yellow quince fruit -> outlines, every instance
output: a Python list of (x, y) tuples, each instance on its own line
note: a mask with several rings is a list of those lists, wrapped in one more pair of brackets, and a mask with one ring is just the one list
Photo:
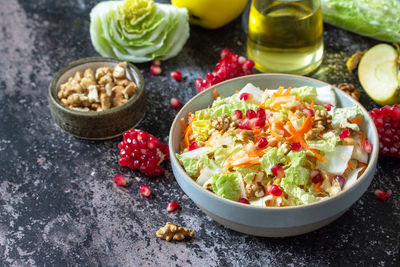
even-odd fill
[(211, 29), (215, 29), (223, 26), (227, 24), (239, 16), (243, 11), (248, 1), (249, 0), (171, 0), (172, 5), (179, 7), (184, 7), (188, 9), (190, 16), (189, 22), (194, 25), (198, 25), (205, 28)]

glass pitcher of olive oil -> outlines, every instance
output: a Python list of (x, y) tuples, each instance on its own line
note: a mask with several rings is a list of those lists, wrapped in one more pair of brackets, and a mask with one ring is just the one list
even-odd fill
[(252, 0), (249, 17), (247, 48), (248, 57), (254, 61), (257, 69), (262, 72), (274, 72), (296, 74), (308, 74), (317, 68), (322, 61), (323, 55), (323, 26), (320, 0)]

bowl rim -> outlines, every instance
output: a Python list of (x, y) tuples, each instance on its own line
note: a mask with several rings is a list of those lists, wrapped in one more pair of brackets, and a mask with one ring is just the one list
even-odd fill
[(58, 81), (61, 77), (64, 74), (69, 70), (84, 64), (102, 62), (113, 63), (117, 64), (124, 61), (112, 58), (96, 56), (97, 57), (88, 57), (79, 59), (71, 62), (57, 71), (53, 77), (51, 82), (48, 88), (48, 94), (50, 99), (56, 107), (64, 112), (72, 115), (88, 117), (97, 117), (103, 115), (111, 114), (122, 110), (126, 108), (129, 104), (135, 103), (139, 96), (144, 93), (144, 78), (140, 71), (136, 66), (129, 62), (125, 61), (129, 69), (132, 73), (132, 75), (137, 76), (137, 81), (138, 82), (134, 81), (138, 89), (137, 93), (132, 97), (125, 103), (119, 106), (112, 108), (108, 110), (91, 112), (89, 111), (81, 111), (72, 109), (67, 107), (62, 104), (58, 98), (51, 92), (54, 87), (56, 92), (58, 91), (57, 84)]
[[(199, 93), (193, 97), (183, 106), (175, 117), (170, 129), (169, 136), (169, 148), (171, 164), (174, 164), (177, 169), (184, 174), (182, 178), (189, 180), (191, 184), (195, 186), (208, 196), (218, 201), (218, 200), (230, 205), (235, 205), (239, 208), (253, 209), (261, 211), (276, 210), (288, 211), (300, 209), (306, 209), (324, 205), (334, 201), (338, 199), (345, 194), (349, 194), (354, 191), (358, 184), (368, 176), (369, 172), (373, 171), (374, 162), (376, 162), (378, 158), (378, 148), (379, 146), (378, 133), (375, 125), (367, 110), (359, 102), (330, 84), (316, 79), (299, 75), (272, 73), (261, 73), (251, 75), (243, 76), (224, 81), (210, 87), (202, 92)], [(205, 189), (194, 181), (185, 171), (177, 159), (174, 150), (173, 152), (172, 136), (174, 129), (179, 122), (179, 119), (182, 115), (184, 108), (190, 105), (203, 95), (216, 88), (224, 84), (232, 83), (238, 80), (251, 78), (257, 76), (263, 76), (267, 78), (275, 77), (292, 78), (307, 80), (311, 82), (324, 84), (326, 86), (331, 86), (335, 91), (335, 93), (341, 95), (360, 107), (363, 112), (363, 116), (369, 121), (372, 126), (374, 140), (373, 141), (373, 150), (370, 155), (368, 164), (362, 175), (348, 188), (340, 192), (335, 196), (320, 200), (312, 203), (295, 206), (275, 207), (262, 207), (254, 206), (223, 198)]]

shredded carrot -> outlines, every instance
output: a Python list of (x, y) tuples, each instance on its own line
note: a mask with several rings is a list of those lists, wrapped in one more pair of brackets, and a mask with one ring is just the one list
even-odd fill
[(235, 93), (238, 94), (239, 92), (240, 91), (236, 90)]
[(262, 103), (258, 106), (261, 108), (265, 109), (265, 103)]
[(314, 107), (314, 100), (312, 100), (310, 107), (312, 110)]
[(214, 100), (218, 98), (219, 96), (219, 91), (218, 93), (217, 89), (214, 88), (212, 92), (212, 96)]
[(361, 140), (361, 145), (363, 146), (366, 140), (366, 134), (364, 133), (362, 133)]
[(180, 122), (181, 130), (183, 135), (185, 135), (187, 126), (186, 125), (184, 118), (181, 118), (179, 122)]
[(314, 121), (313, 117), (309, 116), (307, 116), (307, 117), (303, 123), (303, 124), (299, 130), (297, 131), (304, 134), (306, 133), (312, 128)]
[(257, 150), (259, 151), (254, 151), (249, 153), (248, 156), (251, 157), (262, 157), (265, 153), (261, 150)]
[(289, 96), (291, 91), (291, 87), (290, 87), (281, 95), (284, 96)]
[(348, 172), (351, 168), (355, 166), (354, 162), (353, 164), (351, 160), (348, 161), (348, 166), (347, 167), (344, 171), (344, 173)]
[(363, 120), (362, 116), (358, 116), (352, 119), (348, 119), (349, 122), (352, 123), (356, 123), (357, 124), (362, 122)]
[(190, 143), (189, 137), (192, 132), (193, 132), (192, 127), (192, 122), (194, 121), (191, 121), (186, 130), (184, 137), (184, 139), (186, 147), (189, 147)]
[(258, 139), (259, 134), (261, 133), (260, 129), (255, 128), (255, 129), (252, 130), (256, 139)]
[(271, 130), (271, 134), (279, 141), (282, 140), (283, 137), (279, 134), (277, 133), (273, 130)]
[(271, 129), (271, 123), (268, 118), (266, 118), (269, 128)]
[(309, 148), (311, 149), (308, 149), (312, 152), (314, 157), (318, 159), (318, 160), (322, 162), (326, 162), (326, 158), (321, 155), (317, 152), (317, 150)]
[(359, 174), (360, 175), (362, 175), (364, 172), (366, 168), (367, 164), (366, 164), (362, 162), (358, 161), (357, 168), (362, 168), (362, 169)]
[(322, 191), (320, 187), (322, 183), (323, 182), (317, 182), (319, 183), (315, 184), (315, 191), (317, 192), (321, 192)]

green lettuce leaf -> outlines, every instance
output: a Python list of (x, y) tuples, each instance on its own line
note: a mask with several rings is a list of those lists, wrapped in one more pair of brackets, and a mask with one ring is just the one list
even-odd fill
[(256, 166), (246, 167), (235, 167), (234, 170), (240, 173), (243, 177), (243, 178), (247, 185), (248, 184), (252, 183), (252, 181), (257, 172), (260, 171), (260, 165), (254, 165)]
[(227, 146), (219, 146), (215, 149), (214, 154), (214, 158), (216, 163), (221, 166), (224, 166), (226, 160), (236, 153), (240, 152), (242, 150), (242, 146), (239, 144), (233, 147)]
[(362, 35), (368, 36), (380, 40), (391, 42), (400, 42), (400, 28), (397, 26), (400, 25), (400, 1), (396, 0), (321, 0), (321, 3), (324, 21), (334, 25)]
[(274, 165), (276, 165), (280, 163), (285, 163), (286, 159), (283, 148), (280, 147), (279, 149), (275, 148), (270, 149), (265, 153), (261, 159), (261, 168), (268, 174), (266, 175), (270, 175), (272, 174), (271, 169)]
[(350, 128), (356, 131), (360, 130), (359, 129), (358, 125), (349, 123), (348, 120), (349, 119), (362, 115), (363, 115), (362, 111), (360, 107), (354, 104), (353, 107), (339, 108), (332, 108), (330, 112), (329, 113), (331, 114), (332, 118), (332, 126), (335, 128)]
[(300, 96), (298, 97), (302, 100), (300, 101), (310, 102), (315, 99), (317, 95), (317, 91), (315, 87), (305, 86), (302, 87), (294, 88), (291, 89), (290, 94), (293, 95)]
[(322, 135), (322, 139), (313, 141), (313, 140), (307, 142), (310, 148), (316, 149), (325, 152), (330, 152), (334, 151), (336, 146), (340, 143), (340, 139), (338, 135), (336, 135), (334, 131), (330, 131)]
[(207, 155), (203, 154), (196, 158), (191, 158), (185, 157), (179, 154), (176, 154), (176, 156), (179, 161), (184, 168), (187, 174), (190, 176), (195, 178), (199, 176), (201, 168), (206, 167), (210, 165), (210, 160)]
[(212, 180), (212, 189), (214, 193), (224, 198), (230, 199), (235, 201), (239, 199), (240, 195), (240, 189), (241, 183), (240, 178), (239, 178), (237, 173), (224, 173), (220, 174), (217, 174), (213, 175)]
[(291, 200), (292, 204), (308, 204), (321, 200), (321, 198), (320, 197), (316, 197), (310, 193), (307, 193), (306, 191), (299, 187), (293, 184), (286, 182), (282, 179), (280, 186), (283, 188), (286, 193), (290, 196), (289, 201), (293, 197), (295, 201)]

